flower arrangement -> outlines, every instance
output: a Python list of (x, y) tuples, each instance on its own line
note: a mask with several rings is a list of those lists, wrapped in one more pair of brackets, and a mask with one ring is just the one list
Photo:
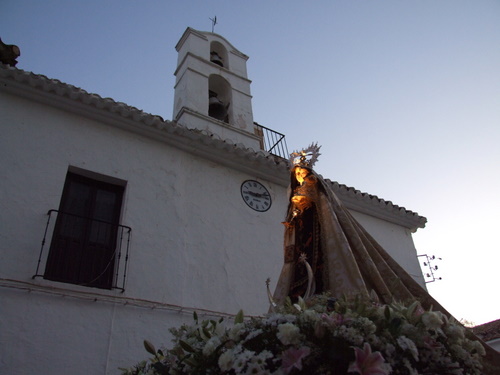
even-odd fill
[(469, 332), (458, 322), (437, 311), (425, 311), (418, 302), (407, 305), (400, 303), (383, 305), (358, 298), (336, 300), (324, 295), (314, 297), (307, 303), (300, 299), (296, 305), (290, 303), (265, 317), (244, 319), (242, 312), (238, 313), (233, 324), (225, 324), (224, 320), (199, 320), (195, 312), (194, 324), (172, 329), (174, 346), (167, 350), (156, 350), (152, 344), (145, 341), (146, 350), (154, 357), (129, 369), (123, 369), (123, 375), (206, 374), (332, 374), (384, 375), (389, 374), (481, 374), (481, 357), (485, 353), (481, 343), (467, 338)]

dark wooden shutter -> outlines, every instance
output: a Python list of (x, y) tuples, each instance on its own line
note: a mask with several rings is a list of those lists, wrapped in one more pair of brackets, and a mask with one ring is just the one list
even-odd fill
[(113, 272), (115, 265), (116, 239), (124, 187), (99, 181), (69, 172), (67, 176), (54, 231), (44, 277), (51, 280), (101, 288), (111, 288), (113, 281)]

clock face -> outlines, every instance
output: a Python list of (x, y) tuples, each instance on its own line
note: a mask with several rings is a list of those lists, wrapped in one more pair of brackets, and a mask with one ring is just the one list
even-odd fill
[(256, 181), (252, 180), (246, 180), (241, 186), (241, 194), (243, 199), (248, 206), (253, 209), (260, 212), (264, 212), (268, 210), (271, 206), (271, 197), (267, 189), (260, 183)]

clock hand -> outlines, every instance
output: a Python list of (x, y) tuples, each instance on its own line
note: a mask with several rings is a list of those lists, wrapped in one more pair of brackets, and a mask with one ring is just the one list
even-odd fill
[(257, 197), (261, 196), (260, 195), (260, 194), (250, 191), (244, 191), (245, 194), (247, 194)]
[(245, 191), (244, 193), (257, 197), (266, 197), (270, 195), (266, 193), (257, 193), (249, 191)]

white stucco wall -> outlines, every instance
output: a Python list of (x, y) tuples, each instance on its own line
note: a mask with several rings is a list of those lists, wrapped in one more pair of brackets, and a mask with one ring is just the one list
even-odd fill
[[(45, 291), (43, 293), (2, 287), (0, 292), (2, 301), (0, 327), (1, 354), (0, 359), (0, 374), (16, 375), (37, 374), (45, 375), (64, 374), (120, 374), (119, 368), (129, 367), (144, 359), (149, 355), (144, 349), (142, 340), (147, 339), (157, 347), (170, 345), (171, 336), (168, 330), (170, 327), (192, 322), (192, 314), (187, 312), (139, 306), (129, 303), (108, 303), (100, 299), (70, 297), (67, 293), (63, 296)], [(200, 312), (199, 319), (211, 317)]]
[(491, 340), (487, 342), (488, 345), (497, 351), (500, 352), (500, 338), (492, 340)]
[[(0, 344), (3, 353), (0, 357), (0, 374), (118, 374), (117, 368), (131, 365), (147, 356), (141, 341), (146, 338), (157, 345), (169, 343), (168, 328), (191, 320), (192, 310), (211, 310), (233, 314), (242, 309), (248, 314), (262, 314), (268, 310), (265, 281), (270, 276), (272, 291), (282, 266), (283, 218), (287, 207), (286, 187), (215, 163), (155, 140), (80, 116), (0, 91), (0, 173), (2, 180), (0, 187)], [(54, 282), (38, 278), (33, 280), (49, 209), (58, 208), (67, 171), (71, 166), (126, 181), (121, 223), (132, 228), (129, 265), (124, 293)], [(369, 232), (405, 266), (413, 267), (411, 252), (414, 248), (409, 232), (395, 225), (361, 214), (353, 213)], [(244, 204), (240, 194), (240, 184), (247, 179), (257, 179), (267, 187), (273, 199), (272, 209), (264, 213), (253, 211)], [(50, 236), (42, 260), (42, 272), (49, 247)]]
[[(286, 206), (285, 188), (263, 181), (271, 193), (274, 202), (270, 210), (264, 213), (253, 211), (244, 204), (240, 192), (241, 182), (254, 177), (207, 161), (158, 142), (77, 116), (11, 96), (2, 98), (4, 117), (1, 142), (3, 186), (3, 219), (8, 230), (2, 232), (2, 247), (17, 246), (25, 261), (22, 265), (10, 257), (0, 264), (0, 270), (4, 277), (29, 277), (33, 274), (48, 210), (58, 208), (67, 171), (70, 166), (80, 168), (127, 181), (121, 224), (132, 226), (132, 239), (126, 295), (204, 308), (235, 312), (242, 308), (252, 314), (265, 311), (266, 301), (262, 284), (267, 277), (276, 273), (281, 261), (282, 226), (276, 217), (282, 217)], [(207, 296), (197, 288), (208, 283), (214, 285), (211, 296)], [(242, 287), (247, 291), (245, 298), (229, 293)], [(254, 267), (248, 263), (253, 259), (269, 259)], [(18, 111), (14, 109), (29, 107), (30, 111)], [(256, 284), (249, 281), (261, 279)], [(259, 304), (259, 293), (263, 298)]]
[[(0, 192), (0, 279), (44, 286), (46, 291), (28, 293), (18, 287), (0, 288), (1, 312), (0, 343), (7, 352), (0, 361), (0, 373), (18, 374), (117, 373), (117, 365), (128, 365), (145, 356), (141, 340), (149, 337), (153, 342), (169, 344), (167, 328), (191, 317), (191, 312), (182, 313), (159, 309), (154, 311), (123, 304), (101, 302), (108, 296), (145, 300), (172, 305), (236, 313), (241, 308), (248, 314), (261, 314), (268, 310), (265, 279), (279, 274), (282, 263), (282, 226), (280, 222), (286, 207), (285, 188), (259, 179), (271, 193), (274, 203), (269, 211), (260, 214), (246, 206), (241, 197), (240, 186), (243, 181), (256, 178), (175, 149), (163, 143), (11, 95), (0, 93), (0, 161), (0, 173), (3, 177)], [(133, 228), (125, 292), (102, 290), (31, 278), (36, 268), (48, 210), (58, 208), (67, 171), (70, 166), (80, 168), (127, 181), (121, 223)], [(95, 303), (72, 297), (72, 291), (94, 294)], [(46, 243), (41, 271), (49, 250)]]

